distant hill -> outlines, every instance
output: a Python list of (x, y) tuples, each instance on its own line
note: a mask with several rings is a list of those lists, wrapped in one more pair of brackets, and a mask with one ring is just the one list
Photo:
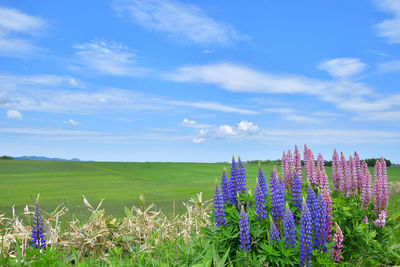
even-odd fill
[(15, 160), (37, 160), (54, 161), (80, 161), (80, 160), (76, 158), (72, 158), (71, 160), (59, 158), (51, 158), (39, 156), (23, 156), (21, 157), (11, 157)]

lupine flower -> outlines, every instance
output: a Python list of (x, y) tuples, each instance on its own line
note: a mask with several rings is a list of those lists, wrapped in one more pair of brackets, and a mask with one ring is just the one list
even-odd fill
[(262, 190), (265, 194), (266, 196), (268, 193), (268, 187), (266, 182), (265, 177), (262, 171), (261, 166), (259, 163), (258, 177), (257, 178), (259, 183)]
[(326, 215), (326, 220), (327, 228), (326, 226), (327, 232), (327, 242), (330, 241), (332, 230), (332, 202), (330, 194), (328, 189), (324, 189), (323, 192), (323, 196), (325, 201), (326, 207), (326, 211), (327, 217)]
[(277, 179), (276, 174), (273, 170), (271, 173), (270, 182), (270, 186), (271, 206), (272, 216), (275, 221), (277, 221), (283, 218), (284, 208), (284, 185)]
[(285, 188), (288, 188), (286, 189), (291, 190), (292, 186), (292, 179), (294, 168), (293, 162), (293, 158), (292, 154), (290, 150), (289, 149), (286, 155), (285, 168), (285, 176), (281, 175), (284, 180)]
[(285, 151), (283, 151), (281, 161), (281, 176), (284, 180), (286, 177), (286, 155)]
[(255, 188), (255, 207), (257, 219), (259, 222), (267, 217), (267, 214), (265, 206), (265, 198), (266, 194), (265, 193), (261, 187), (260, 181), (258, 181)]
[(350, 155), (348, 163), (346, 164), (345, 173), (346, 180), (345, 187), (345, 196), (347, 197), (352, 196), (353, 189), (353, 185), (352, 170), (353, 161), (351, 156)]
[(295, 227), (294, 218), (292, 213), (289, 207), (288, 203), (286, 203), (286, 211), (284, 217), (284, 232), (285, 248), (291, 247), (295, 247), (296, 245)]
[(355, 163), (357, 178), (357, 192), (360, 193), (361, 193), (361, 190), (362, 182), (364, 174), (363, 175), (362, 167), (361, 163), (360, 158), (357, 152), (354, 152), (354, 158), (353, 158)]
[(225, 203), (226, 203), (231, 202), (233, 204), (231, 201), (232, 201), (231, 190), (231, 185), (226, 173), (226, 169), (224, 169), (222, 174), (221, 181), (221, 191), (223, 196), (224, 202)]
[(314, 233), (314, 240), (313, 244), (315, 249), (319, 248), (320, 243), (319, 243), (321, 234), (320, 232), (322, 227), (326, 227), (326, 225), (321, 226), (321, 210), (320, 203), (317, 199), (313, 190), (311, 188), (312, 194), (314, 196), (310, 197), (314, 199), (312, 201), (313, 205), (312, 208), (310, 208)]
[(369, 221), (367, 216), (365, 215), (362, 221), (362, 223), (366, 224), (368, 226), (369, 225)]
[(385, 217), (386, 219), (386, 215), (388, 204), (388, 193), (387, 182), (386, 163), (383, 158), (376, 162), (374, 174), (375, 174), (375, 179), (373, 189), (374, 189), (373, 193), (374, 197), (374, 211), (377, 219), (375, 224), (380, 226), (379, 227), (383, 226), (386, 222)]
[(368, 206), (371, 200), (371, 175), (366, 162), (365, 161), (362, 163), (361, 172), (363, 175), (360, 185), (361, 200), (363, 209), (367, 211), (368, 210)]
[(297, 208), (295, 212), (299, 212), (301, 210), (302, 200), (302, 180), (295, 171), (293, 174), (292, 199), (292, 204)]
[(357, 183), (358, 175), (356, 167), (356, 163), (353, 159), (351, 155), (349, 159), (349, 165), (348, 163), (350, 175), (349, 185), (348, 187), (350, 192), (350, 196), (354, 195), (357, 190)]
[(269, 233), (271, 245), (273, 242), (274, 241), (279, 242), (280, 240), (279, 233), (273, 220), (270, 215), (270, 228)]
[(310, 262), (309, 261), (311, 257), (312, 245), (312, 229), (311, 214), (304, 200), (303, 199), (302, 214), (301, 212), (300, 226), (299, 241), (300, 245), (299, 249), (300, 249), (299, 257), (300, 261), (300, 265), (303, 266), (305, 265), (310, 266)]
[(33, 219), (32, 232), (32, 247), (42, 249), (46, 248), (46, 241), (44, 235), (45, 232), (44, 229), (43, 221), (41, 216), (39, 206), (39, 202), (36, 202), (35, 210)]
[(339, 188), (339, 156), (335, 148), (334, 151), (332, 158), (332, 177), (334, 190), (338, 190)]
[(306, 199), (307, 205), (311, 214), (312, 218), (312, 224), (314, 224), (314, 216), (315, 212), (314, 212), (316, 205), (315, 206), (316, 200), (316, 196), (314, 191), (310, 183), (308, 183), (307, 194)]
[(246, 172), (242, 162), (239, 156), (238, 159), (238, 170), (237, 185), (237, 189), (236, 187), (237, 192), (244, 193), (245, 193), (246, 189)]
[(307, 178), (313, 185), (316, 185), (316, 178), (315, 163), (314, 156), (311, 150), (309, 148), (308, 151), (308, 165), (306, 170)]
[(316, 232), (315, 237), (317, 240), (316, 244), (315, 248), (316, 248), (320, 251), (324, 250), (324, 253), (326, 249), (325, 246), (327, 242), (327, 213), (326, 204), (324, 198), (321, 193), (318, 196), (318, 201), (320, 210), (319, 225), (318, 236)]
[(377, 219), (374, 222), (373, 220), (374, 225), (380, 228), (384, 226), (386, 223), (386, 212), (385, 210), (381, 210), (379, 214)]
[(240, 247), (243, 252), (245, 252), (249, 250), (251, 246), (250, 243), (250, 238), (249, 225), (248, 218), (244, 210), (244, 208), (242, 205), (241, 209), (239, 223), (239, 233)]
[(319, 153), (317, 158), (317, 162), (316, 179), (315, 178), (316, 183), (320, 189), (327, 188), (329, 188), (328, 176), (327, 176), (324, 164), (324, 160), (322, 155), (323, 154)]
[(308, 174), (309, 157), (308, 159), (309, 154), (308, 149), (306, 145), (304, 145), (303, 157), (305, 170), (306, 172), (306, 177)]
[(298, 175), (298, 176), (302, 177), (302, 169), (301, 156), (299, 151), (297, 145), (295, 145), (294, 160), (294, 165), (295, 171)]
[(339, 262), (341, 258), (341, 252), (343, 239), (343, 235), (341, 230), (338, 224), (336, 223), (335, 222), (336, 227), (336, 231), (333, 237), (333, 241), (336, 242), (332, 249), (330, 251), (330, 256), (334, 261)]
[(339, 171), (338, 188), (342, 195), (345, 195), (346, 191), (347, 171), (346, 173), (347, 165), (347, 161), (342, 151), (341, 154), (341, 158), (339, 162)]
[(219, 227), (222, 225), (226, 225), (225, 213), (224, 208), (224, 202), (223, 197), (219, 189), (217, 184), (215, 185), (214, 202), (214, 212), (215, 222), (218, 227)]
[(230, 182), (231, 186), (230, 188), (231, 192), (230, 193), (231, 199), (233, 203), (231, 204), (236, 204), (237, 200), (236, 201), (237, 192), (236, 187), (237, 189), (237, 169), (235, 161), (234, 156), (232, 156), (232, 162), (230, 172)]

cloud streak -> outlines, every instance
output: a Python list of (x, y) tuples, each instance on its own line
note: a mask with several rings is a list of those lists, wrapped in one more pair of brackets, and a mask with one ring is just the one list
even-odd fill
[(237, 34), (233, 27), (226, 23), (218, 22), (207, 15), (205, 11), (194, 5), (181, 3), (177, 1), (171, 1), (165, 0), (161, 1), (149, 0), (118, 0), (113, 2), (113, 8), (118, 14), (147, 29), (164, 33), (180, 41), (187, 41), (200, 44), (208, 44), (212, 43), (225, 44), (229, 43), (237, 38)]

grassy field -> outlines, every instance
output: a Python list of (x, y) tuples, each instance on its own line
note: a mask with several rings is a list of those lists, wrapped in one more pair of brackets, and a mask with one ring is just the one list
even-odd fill
[[(84, 209), (81, 195), (84, 194), (91, 204), (96, 205), (103, 197), (105, 200), (103, 205), (107, 213), (117, 217), (123, 215), (123, 207), (138, 203), (139, 194), (143, 193), (147, 203), (153, 202), (167, 213), (171, 215), (174, 200), (176, 204), (176, 213), (183, 211), (182, 202), (186, 201), (192, 196), (199, 192), (203, 192), (206, 199), (212, 198), (216, 178), (220, 178), (223, 167), (230, 168), (229, 164), (217, 163), (129, 163), (107, 162), (68, 162), (46, 161), (24, 161), (0, 160), (0, 213), (11, 214), (11, 208), (14, 204), (18, 213), (22, 212), (24, 205), (33, 203), (33, 199), (40, 193), (41, 206), (46, 209), (53, 209), (59, 204), (63, 203), (78, 217), (87, 216), (88, 212)], [(257, 173), (258, 165), (246, 165), (248, 186), (254, 189)], [(400, 181), (400, 167), (388, 167), (389, 181)], [(268, 165), (262, 168), (267, 177), (274, 166)], [(400, 203), (400, 195), (396, 194), (393, 199), (396, 203)], [(327, 173), (331, 175), (331, 168), (327, 167)]]

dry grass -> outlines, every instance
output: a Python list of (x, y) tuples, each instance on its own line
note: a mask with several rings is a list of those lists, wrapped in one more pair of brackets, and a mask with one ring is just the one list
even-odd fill
[[(156, 245), (168, 240), (180, 239), (187, 243), (191, 242), (192, 238), (197, 237), (201, 234), (200, 228), (210, 225), (209, 215), (210, 201), (203, 201), (201, 192), (194, 198), (190, 199), (188, 203), (184, 203), (186, 214), (174, 216), (170, 219), (161, 211), (155, 209), (155, 204), (150, 204), (147, 208), (141, 195), (142, 207), (131, 206), (131, 209), (125, 208), (125, 218), (117, 219), (110, 216), (105, 216), (105, 210), (101, 208), (103, 200), (94, 208), (83, 195), (83, 202), (92, 215), (84, 222), (74, 218), (62, 232), (59, 221), (61, 217), (68, 213), (68, 209), (59, 205), (53, 212), (49, 213), (42, 212), (46, 235), (47, 245), (51, 247), (57, 246), (61, 251), (70, 251), (75, 250), (78, 258), (82, 259), (90, 255), (100, 259), (106, 259), (111, 251), (116, 247), (127, 254), (138, 250), (143, 251), (151, 251)], [(33, 205), (30, 211), (27, 205), (22, 214), (16, 215), (14, 211), (11, 219), (0, 214), (0, 229), (3, 233), (1, 237), (1, 253), (6, 253), (12, 257), (16, 258), (16, 237), (20, 242), (20, 248), (23, 255), (30, 246), (31, 234), (31, 225), (23, 225), (22, 221), (31, 221), (33, 214)]]

